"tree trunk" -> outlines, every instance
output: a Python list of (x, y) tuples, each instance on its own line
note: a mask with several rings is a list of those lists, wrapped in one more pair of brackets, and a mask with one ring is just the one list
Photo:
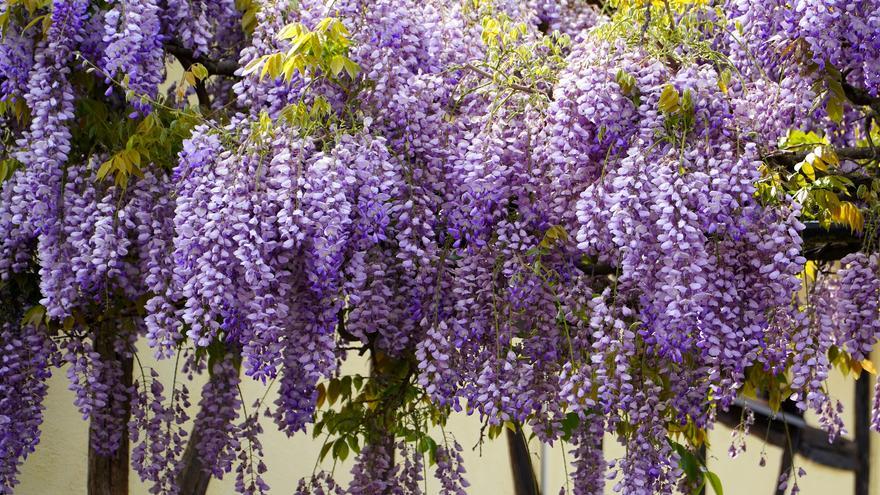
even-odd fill
[(534, 470), (526, 439), (521, 427), (517, 425), (515, 433), (506, 427), (509, 455), (513, 478), (515, 495), (540, 495), (538, 483)]
[(198, 455), (196, 447), (201, 437), (200, 431), (195, 424), (190, 434), (187, 445), (181, 460), (182, 466), (181, 470), (178, 476), (178, 485), (180, 488), (180, 493), (188, 495), (205, 495), (211, 478), (211, 474), (205, 470)]
[[(129, 457), (130, 445), (127, 425), (123, 430), (123, 434), (118, 449), (110, 456), (99, 455), (94, 448), (90, 433), (88, 460), (88, 495), (128, 495), (129, 467)], [(132, 376), (133, 360), (131, 356), (126, 357), (118, 355), (113, 349), (112, 339), (98, 338), (96, 344), (96, 349), (103, 359), (120, 361), (123, 371), (123, 383), (130, 388), (133, 380)], [(122, 420), (126, 426), (130, 416), (130, 411), (126, 405), (126, 411)], [(94, 421), (90, 425), (90, 430), (95, 427)]]
[[(177, 482), (181, 494), (190, 495), (205, 495), (212, 475), (202, 462), (196, 447), (200, 441), (202, 435), (199, 421), (194, 421), (183, 455), (180, 461), (181, 467), (177, 477)], [(233, 353), (233, 359), (236, 369), (240, 371), (241, 356), (238, 350), (227, 349), (226, 352)], [(218, 379), (215, 375), (210, 374), (209, 381), (216, 383)]]

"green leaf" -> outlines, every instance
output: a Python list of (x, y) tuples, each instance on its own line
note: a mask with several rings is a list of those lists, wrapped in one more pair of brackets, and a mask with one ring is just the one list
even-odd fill
[(435, 450), (436, 450), (437, 446), (436, 442), (428, 435), (422, 435), (419, 440), (417, 447), (417, 451), (420, 453), (430, 453)]
[(319, 455), (319, 460), (323, 461), (327, 454), (333, 446), (334, 445), (332, 442), (328, 442), (323, 445)]
[(673, 441), (669, 440), (673, 448), (679, 455), (679, 464), (685, 474), (690, 481), (695, 484), (699, 483), (702, 477), (700, 471), (700, 462), (688, 448), (683, 445)]
[(39, 326), (40, 324), (45, 318), (46, 310), (44, 306), (37, 304), (28, 309), (24, 315), (21, 322), (21, 326)]
[(429, 460), (429, 465), (433, 466), (436, 462), (436, 452), (438, 447), (435, 441), (431, 437), (427, 437), (428, 447), (428, 451), (427, 449)]
[(704, 475), (706, 479), (709, 483), (716, 495), (723, 495), (723, 490), (720, 478), (719, 479), (718, 475), (710, 471), (705, 471)]
[(339, 381), (334, 379), (330, 381), (329, 386), (327, 390), (327, 397), (330, 405), (335, 404), (340, 395), (341, 389)]
[(341, 389), (341, 393), (342, 397), (346, 399), (351, 397), (352, 381), (351, 376), (347, 375), (342, 378), (340, 383)]
[(574, 430), (580, 423), (580, 419), (577, 413), (571, 412), (566, 415), (566, 416), (562, 423), (562, 428), (563, 434), (562, 439), (567, 442), (571, 437)]
[(352, 435), (348, 437), (348, 443), (351, 448), (354, 452), (359, 454), (361, 451), (358, 438), (356, 435)]
[(344, 461), (348, 457), (349, 451), (349, 446), (343, 438), (339, 438), (334, 444), (333, 448), (333, 452), (334, 458)]
[(26, 32), (27, 30), (35, 25), (40, 22), (45, 20), (45, 19), (48, 15), (49, 14), (44, 14), (46, 15), (39, 16), (30, 21), (27, 25), (23, 28), (22, 33)]

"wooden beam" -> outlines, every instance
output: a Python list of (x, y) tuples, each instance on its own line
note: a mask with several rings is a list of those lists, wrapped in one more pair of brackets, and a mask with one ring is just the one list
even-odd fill
[(792, 412), (780, 411), (774, 414), (765, 403), (756, 400), (739, 398), (727, 411), (717, 411), (717, 418), (719, 422), (733, 428), (740, 424), (743, 413), (748, 409), (753, 411), (756, 420), (749, 432), (760, 438), (765, 438), (769, 444), (787, 449), (792, 433), (797, 432), (799, 437), (796, 445), (792, 442), (792, 453), (829, 467), (854, 471), (857, 465), (856, 460), (858, 450), (855, 442), (847, 438), (839, 437), (832, 443), (828, 443), (828, 434), (819, 428), (808, 425), (800, 415)]
[[(839, 225), (832, 225), (827, 229), (823, 227), (816, 221), (804, 222), (805, 227), (802, 233), (802, 238), (804, 242), (802, 253), (805, 258), (816, 261), (833, 261), (841, 259), (848, 254), (859, 251), (862, 247), (863, 238), (853, 232), (847, 227)], [(606, 263), (591, 263), (577, 262), (577, 268), (585, 274), (595, 276), (604, 276), (616, 273), (616, 267)]]

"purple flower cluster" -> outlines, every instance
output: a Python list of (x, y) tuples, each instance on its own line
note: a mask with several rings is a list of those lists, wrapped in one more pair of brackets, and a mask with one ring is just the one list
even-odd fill
[(87, 335), (68, 339), (63, 344), (63, 359), (67, 367), (67, 375), (70, 381), (69, 388), (76, 396), (74, 403), (82, 414), (84, 419), (90, 420), (90, 447), (102, 455), (109, 455), (117, 450), (127, 427), (126, 419), (134, 393), (133, 388), (125, 383), (125, 373), (123, 361), (126, 355), (130, 358), (129, 342), (119, 337), (111, 342), (95, 342), (96, 335)]
[(584, 37), (589, 29), (598, 24), (604, 19), (596, 5), (572, 0), (533, 0), (528, 2), (538, 20), (538, 28), (549, 34), (555, 31), (569, 36), (578, 41)]
[(237, 463), (235, 468), (236, 478), (235, 484), (236, 492), (245, 495), (262, 495), (268, 492), (269, 486), (263, 479), (262, 475), (266, 472), (267, 468), (263, 460), (263, 448), (259, 438), (263, 431), (260, 421), (259, 407), (260, 403), (253, 403), (254, 412), (245, 418), (238, 426), (240, 447), (237, 453)]
[(324, 471), (322, 471), (306, 479), (304, 478), (300, 480), (293, 495), (344, 495), (345, 493), (341, 486), (336, 483), (331, 474)]
[(574, 459), (572, 463), (575, 470), (572, 476), (573, 494), (578, 495), (591, 495), (604, 493), (606, 472), (606, 463), (602, 449), (602, 437), (604, 430), (600, 422), (592, 422), (584, 427), (579, 428), (577, 434), (572, 437), (572, 443), (576, 446), (572, 453)]
[[(3, 42), (0, 46), (0, 102), (12, 102), (26, 93), (29, 72), (33, 62), (34, 41), (29, 33), (21, 31), (18, 26), (13, 24), (5, 31)], [(8, 5), (4, 4), (0, 9), (0, 13), (8, 13)]]
[(202, 392), (194, 428), (200, 436), (196, 448), (203, 466), (218, 478), (222, 478), (223, 474), (230, 471), (235, 458), (235, 454), (239, 449), (239, 442), (237, 435), (236, 423), (241, 405), (238, 385), (239, 383), (238, 370), (228, 357), (214, 365), (211, 375)]
[(860, 361), (867, 358), (880, 335), (880, 261), (877, 254), (852, 253), (840, 261), (842, 267), (838, 273), (840, 280), (836, 295), (838, 303), (837, 311), (839, 328), (838, 333), (838, 344), (849, 352), (853, 359)]
[(436, 461), (435, 477), (440, 483), (440, 495), (466, 495), (465, 489), (470, 486), (469, 482), (463, 477), (466, 471), (463, 465), (463, 460), (461, 455), (462, 447), (454, 440), (452, 446), (438, 446), (435, 457)]
[(188, 431), (182, 427), (189, 418), (186, 409), (190, 406), (188, 389), (183, 385), (174, 384), (175, 388), (171, 392), (171, 397), (166, 397), (165, 389), (156, 370), (150, 370), (150, 377), (142, 377), (143, 382), (134, 384), (135, 391), (131, 406), (132, 418), (128, 425), (131, 442), (134, 446), (131, 453), (131, 464), (141, 479), (152, 483), (151, 492), (164, 495), (177, 495), (179, 491), (177, 476), (181, 466), (179, 461), (186, 445)]
[(132, 104), (139, 113), (144, 114), (150, 111), (150, 104), (142, 101), (142, 98), (154, 99), (157, 95), (158, 86), (164, 79), (165, 61), (159, 3), (154, 0), (133, 0), (118, 3), (104, 15), (105, 31), (103, 41), (106, 45), (102, 66), (110, 77), (119, 74), (120, 81), (127, 82), (127, 89), (133, 92)]
[(82, 28), (87, 16), (87, 2), (58, 0), (52, 4), (52, 24), (43, 42), (35, 48), (34, 61), (27, 83), (28, 90), (24, 96), (31, 113), (30, 127), (16, 143), (19, 149), (15, 156), (24, 166), (24, 171), (12, 181), (3, 184), (4, 193), (3, 218), (0, 223), (4, 240), (0, 252), (0, 271), (4, 280), (8, 275), (8, 269), (22, 269), (22, 255), (16, 252), (20, 247), (38, 239), (38, 254), (45, 262), (40, 269), (47, 279), (46, 285), (51, 286), (53, 263), (60, 261), (54, 248), (59, 232), (58, 221), (62, 186), (63, 166), (71, 149), (70, 134), (67, 124), (73, 117), (75, 95), (68, 79), (70, 72), (69, 66), (78, 42), (82, 39)]
[(192, 50), (194, 56), (211, 56), (215, 58), (225, 56), (242, 41), (243, 35), (240, 22), (240, 13), (236, 8), (235, 2), (231, 0), (180, 0), (169, 5), (160, 12), (161, 25), (164, 37), (172, 39), (185, 48)]
[[(730, 0), (726, 6), (728, 14), (739, 26), (736, 33), (731, 33), (731, 51), (747, 71), (762, 71), (773, 76), (785, 71), (792, 61), (802, 64), (813, 62), (820, 68), (830, 65), (847, 75), (847, 79), (876, 96), (880, 90), (880, 16), (880, 3), (872, 0), (849, 2), (842, 0), (803, 0), (798, 2), (741, 0)], [(805, 43), (807, 50), (800, 49), (797, 43)]]
[(10, 323), (3, 323), (0, 329), (0, 397), (0, 493), (12, 494), (17, 481), (19, 466), (34, 450), (40, 439), (40, 426), (43, 420), (43, 403), (48, 387), (46, 381), (51, 376), (52, 356), (56, 349), (43, 328), (27, 325), (20, 328)]
[(394, 461), (395, 445), (392, 438), (384, 437), (365, 445), (357, 457), (356, 463), (352, 470), (352, 480), (347, 491), (352, 495), (364, 495), (376, 493), (401, 493), (402, 489), (399, 485), (398, 474), (398, 467)]

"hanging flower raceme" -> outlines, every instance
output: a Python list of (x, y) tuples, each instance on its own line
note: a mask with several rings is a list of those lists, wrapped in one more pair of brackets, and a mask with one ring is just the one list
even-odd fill
[(132, 92), (133, 97), (131, 102), (136, 111), (131, 117), (150, 112), (150, 105), (142, 100), (156, 98), (159, 84), (164, 80), (164, 53), (160, 19), (160, 8), (156, 0), (136, 0), (117, 3), (104, 17), (105, 27), (105, 35), (103, 41), (106, 45), (104, 56), (101, 65), (111, 79), (118, 77), (122, 78), (123, 86)]
[(55, 347), (43, 328), (28, 324), (21, 327), (11, 323), (4, 322), (0, 331), (0, 347), (2, 354), (0, 361), (0, 432), (0, 493), (12, 494), (17, 483), (20, 464), (35, 450), (40, 438), (40, 427), (43, 421), (44, 399), (48, 390), (47, 380), (51, 375)]

